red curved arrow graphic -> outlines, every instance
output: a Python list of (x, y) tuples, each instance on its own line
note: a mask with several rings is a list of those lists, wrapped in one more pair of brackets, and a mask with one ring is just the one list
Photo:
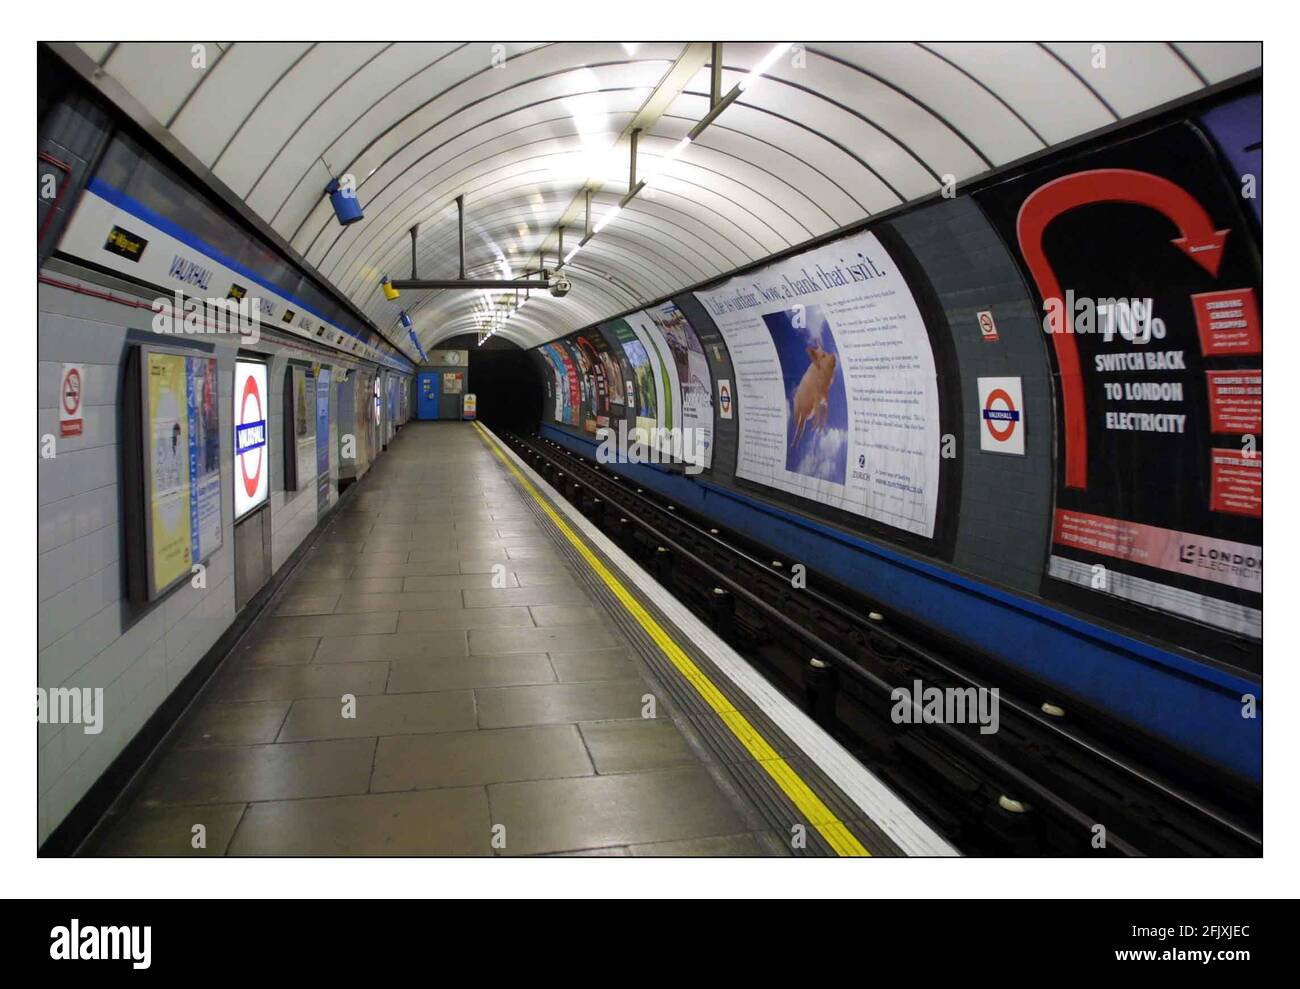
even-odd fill
[[(1215, 230), (1209, 214), (1193, 196), (1171, 181), (1149, 173), (1125, 169), (1099, 169), (1064, 176), (1041, 186), (1023, 202), (1017, 220), (1017, 234), (1020, 248), (1043, 300), (1057, 299), (1064, 308), (1064, 295), (1041, 244), (1046, 227), (1057, 217), (1076, 208), (1102, 202), (1134, 203), (1156, 209), (1173, 222), (1182, 235), (1170, 241), (1212, 276), (1217, 278), (1228, 230)], [(1069, 323), (1051, 334), (1060, 372), (1065, 421), (1065, 486), (1087, 488), (1087, 436), (1082, 379), (1077, 345), (1073, 334), (1072, 313), (1065, 313)]]

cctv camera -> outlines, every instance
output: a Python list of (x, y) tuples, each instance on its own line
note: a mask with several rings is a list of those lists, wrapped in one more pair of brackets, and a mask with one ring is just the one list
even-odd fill
[(557, 274), (551, 279), (549, 289), (552, 295), (558, 298), (563, 297), (571, 290), (572, 284), (569, 278), (563, 274)]

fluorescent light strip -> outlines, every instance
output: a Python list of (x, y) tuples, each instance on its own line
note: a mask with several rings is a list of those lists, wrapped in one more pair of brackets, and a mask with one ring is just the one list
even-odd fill
[(739, 87), (742, 93), (751, 87), (792, 47), (794, 43), (783, 43), (776, 46), (765, 55), (760, 61), (739, 83)]

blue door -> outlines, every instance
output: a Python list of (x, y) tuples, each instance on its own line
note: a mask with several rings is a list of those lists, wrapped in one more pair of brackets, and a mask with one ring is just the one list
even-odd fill
[(417, 379), (417, 417), (422, 420), (435, 420), (439, 418), (439, 406), (441, 395), (441, 378), (439, 372), (421, 371)]

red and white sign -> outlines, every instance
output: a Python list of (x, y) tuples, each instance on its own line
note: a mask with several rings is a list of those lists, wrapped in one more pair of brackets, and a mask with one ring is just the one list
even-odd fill
[(1211, 482), (1210, 507), (1212, 511), (1262, 518), (1263, 487), (1262, 482), (1262, 452), (1215, 448), (1211, 450)]
[(83, 393), (85, 378), (84, 365), (64, 364), (62, 370), (58, 404), (59, 408), (60, 435), (64, 437), (82, 435), (84, 427), (83, 409)]
[(1025, 455), (1022, 387), (1020, 377), (980, 377), (978, 383), (981, 422), (980, 445), (981, 451), (1003, 453), (1021, 456)]
[(269, 494), (269, 451), (267, 366), (260, 362), (236, 360), (234, 385), (235, 517), (239, 518), (266, 502)]
[(1262, 551), (1260, 547), (1142, 524), (1057, 508), (1055, 515), (1053, 540), (1055, 544), (1132, 562), (1163, 571), (1182, 574), (1258, 593), (1262, 590)]
[(1218, 434), (1259, 435), (1263, 432), (1262, 369), (1242, 369), (1238, 370), (1214, 370), (1205, 372), (1209, 402), (1211, 432)]
[(977, 313), (977, 318), (982, 338), (986, 342), (994, 342), (998, 341), (998, 335), (993, 315), (991, 311), (981, 311)]
[(1253, 355), (1262, 353), (1262, 344), (1258, 308), (1253, 289), (1245, 288), (1191, 295), (1203, 356)]

